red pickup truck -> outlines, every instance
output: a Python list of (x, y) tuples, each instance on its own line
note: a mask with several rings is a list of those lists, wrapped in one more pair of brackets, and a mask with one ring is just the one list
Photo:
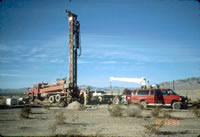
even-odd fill
[(182, 107), (186, 107), (187, 105), (187, 97), (180, 96), (172, 90), (170, 89), (162, 89), (158, 88), (160, 89), (141, 89), (127, 90), (125, 91), (126, 101), (129, 103), (140, 103), (145, 107), (152, 105), (157, 105), (170, 106), (174, 109), (180, 109)]

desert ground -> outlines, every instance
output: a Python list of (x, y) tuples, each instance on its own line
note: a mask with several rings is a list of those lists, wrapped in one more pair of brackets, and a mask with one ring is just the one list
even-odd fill
[[(45, 106), (47, 107), (32, 107), (29, 115), (26, 119), (20, 116), (22, 108), (20, 107), (5, 109), (0, 109), (0, 135), (5, 136), (44, 136), (67, 135), (90, 136), (124, 136), (145, 137), (149, 136), (168, 137), (195, 137), (200, 136), (200, 118), (197, 118), (189, 109), (173, 110), (170, 108), (166, 108), (162, 109), (162, 112), (166, 112), (167, 116), (155, 117), (152, 116), (152, 110), (155, 110), (156, 108), (141, 109), (137, 107), (132, 107), (132, 105), (124, 105), (116, 106), (121, 108), (122, 115), (118, 116), (112, 116), (109, 110), (111, 110), (117, 105), (88, 105), (84, 107), (70, 109), (69, 107), (64, 108)], [(133, 113), (137, 115), (128, 115), (129, 110), (134, 110)]]

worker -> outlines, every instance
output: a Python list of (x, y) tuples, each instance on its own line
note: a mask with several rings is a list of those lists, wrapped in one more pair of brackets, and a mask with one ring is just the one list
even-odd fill
[(113, 104), (113, 99), (111, 97), (108, 102), (109, 105)]
[(146, 85), (142, 85), (141, 87), (142, 89), (146, 89)]
[(88, 91), (84, 92), (84, 105), (87, 105), (88, 101), (88, 96), (87, 92)]
[(98, 99), (98, 103), (101, 104), (102, 104), (103, 99), (102, 96), (99, 96)]
[(83, 91), (80, 96), (80, 103), (83, 104), (84, 102), (84, 96)]

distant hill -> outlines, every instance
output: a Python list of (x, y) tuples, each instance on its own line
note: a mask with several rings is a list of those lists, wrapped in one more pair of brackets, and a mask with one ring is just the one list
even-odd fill
[[(174, 82), (175, 88), (175, 90), (200, 90), (200, 77), (192, 77), (190, 78), (183, 79), (179, 80), (175, 80)], [(0, 88), (0, 94), (4, 94), (9, 93), (7, 94), (14, 93), (23, 93), (28, 91), (28, 88), (11, 89), (4, 89)], [(127, 87), (112, 87), (112, 89), (109, 88), (111, 87), (96, 87), (90, 86), (90, 90), (94, 90), (111, 91), (122, 91)], [(168, 82), (163, 82), (159, 84), (161, 88), (168, 88), (173, 89), (173, 81), (166, 81)], [(81, 85), (79, 86), (84, 86), (84, 87), (88, 85)]]
[(12, 89), (4, 89), (0, 88), (0, 94), (16, 94), (14, 93), (18, 94), (22, 93), (27, 92), (28, 88), (24, 88)]
[[(112, 87), (112, 89), (109, 87), (99, 87), (89, 86), (91, 91), (96, 91), (94, 90), (103, 91), (122, 91), (126, 88), (124, 87), (116, 87), (118, 86)], [(86, 85), (82, 85), (79, 87), (86, 87)]]
[[(200, 77), (190, 77), (192, 78), (188, 78), (179, 80), (175, 80), (174, 83), (175, 90), (199, 90), (200, 88)], [(159, 84), (161, 88), (171, 88), (172, 90), (173, 86), (173, 81), (167, 81), (169, 82), (164, 82)]]

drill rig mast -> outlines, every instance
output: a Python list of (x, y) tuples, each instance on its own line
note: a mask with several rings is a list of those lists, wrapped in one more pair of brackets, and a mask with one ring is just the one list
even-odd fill
[[(34, 101), (35, 98), (42, 100), (46, 98), (49, 100), (49, 103), (57, 103), (61, 105), (59, 106), (65, 106), (71, 102), (75, 100), (79, 100), (79, 92), (80, 92), (77, 85), (77, 59), (79, 55), (80, 57), (81, 50), (79, 41), (80, 25), (79, 21), (77, 19), (77, 15), (74, 14), (67, 10), (66, 11), (67, 16), (68, 14), (69, 26), (69, 78), (67, 82), (66, 79), (57, 79), (57, 82), (54, 84), (50, 84), (42, 82), (43, 83), (37, 83), (33, 85), (33, 88), (29, 88), (28, 91), (29, 100), (30, 102)], [(80, 50), (79, 52), (77, 51)]]
[[(79, 96), (79, 92), (77, 84), (77, 59), (79, 55), (80, 57), (81, 50), (79, 38), (80, 30), (80, 24), (78, 20), (77, 19), (77, 15), (74, 14), (70, 11), (66, 10), (67, 16), (68, 14), (69, 26), (69, 86), (70, 96), (78, 98)], [(78, 55), (78, 49), (80, 50)]]

